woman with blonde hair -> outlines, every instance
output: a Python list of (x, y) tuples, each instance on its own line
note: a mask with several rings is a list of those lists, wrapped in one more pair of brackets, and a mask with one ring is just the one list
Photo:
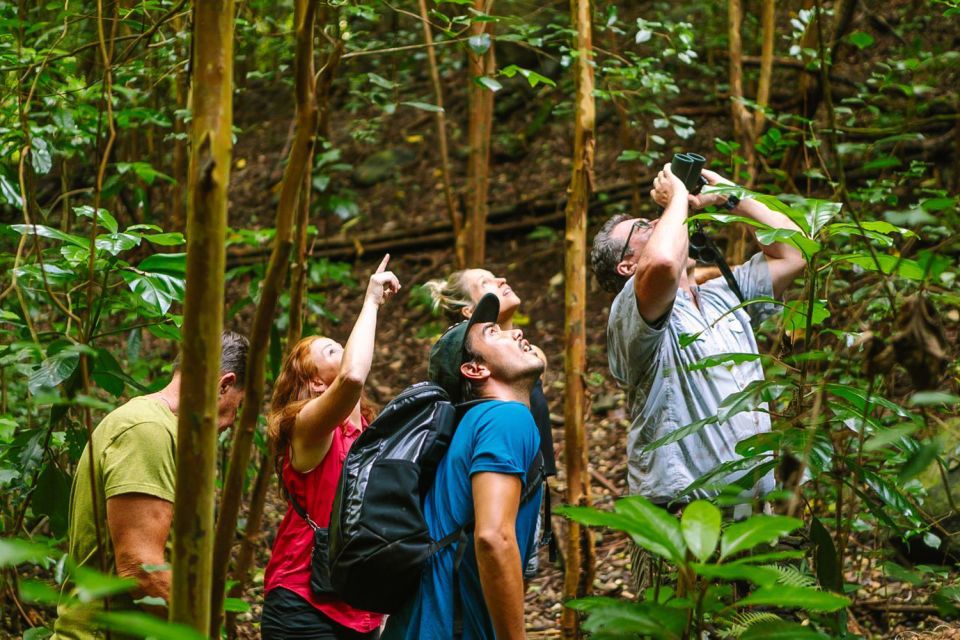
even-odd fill
[[(471, 268), (454, 272), (445, 278), (427, 281), (423, 286), (431, 295), (434, 310), (439, 310), (452, 324), (472, 317), (475, 306), (485, 294), (492, 293), (500, 299), (500, 310), (498, 324), (502, 330), (508, 331), (513, 328), (515, 315), (519, 309), (521, 300), (503, 277), (498, 277), (488, 270), (480, 268)], [(557, 475), (549, 410), (541, 378), (536, 383), (530, 398), (530, 409), (540, 433), (541, 449), (544, 462), (544, 475), (548, 477)], [(525, 578), (532, 578), (538, 572), (538, 557), (534, 553), (525, 569)], [(549, 494), (545, 486), (545, 503), (544, 520), (549, 528)], [(538, 347), (533, 347), (537, 354), (546, 365), (546, 357)], [(544, 522), (538, 521), (538, 533)], [(551, 545), (551, 558), (555, 549)]]
[(313, 580), (311, 560), (315, 543), (322, 539), (324, 547), (337, 485), (347, 451), (373, 417), (361, 394), (371, 367), (379, 307), (401, 287), (395, 275), (386, 269), (389, 253), (369, 280), (363, 306), (344, 347), (328, 337), (313, 336), (302, 339), (290, 350), (275, 384), (267, 430), (276, 447), (278, 476), (290, 506), (279, 528), (264, 578), (265, 599), (261, 622), (263, 640), (291, 638), (358, 639), (377, 638), (382, 615), (353, 609)]

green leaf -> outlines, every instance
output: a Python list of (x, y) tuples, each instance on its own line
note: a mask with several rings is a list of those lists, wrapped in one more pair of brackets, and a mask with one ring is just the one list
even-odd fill
[(443, 113), (444, 109), (436, 105), (428, 103), (412, 101), (405, 101), (400, 103), (400, 104), (422, 110), (437, 113)]
[(180, 232), (175, 232), (171, 233), (158, 233), (143, 236), (143, 239), (152, 244), (158, 245), (162, 247), (178, 247), (187, 241)]
[(908, 423), (903, 425), (888, 428), (881, 431), (877, 432), (864, 443), (863, 449), (866, 453), (881, 449), (890, 444), (896, 442), (909, 435), (918, 429), (920, 425)]
[(830, 640), (827, 636), (810, 627), (794, 622), (782, 620), (758, 622), (749, 626), (739, 638), (741, 640)]
[(752, 362), (758, 360), (771, 360), (770, 356), (765, 354), (751, 353), (722, 353), (724, 354), (707, 355), (701, 358), (695, 363), (686, 367), (686, 370), (690, 372), (703, 370), (723, 365), (737, 365), (746, 362)]
[(46, 238), (59, 240), (63, 242), (67, 242), (82, 248), (89, 248), (89, 240), (72, 234), (65, 233), (57, 229), (43, 225), (32, 224), (30, 225), (20, 224), (10, 225), (10, 228), (18, 232), (22, 235), (35, 235)]
[(490, 49), (491, 43), (491, 37), (489, 33), (484, 32), (470, 37), (468, 40), (468, 48), (477, 56), (482, 56)]
[(915, 451), (910, 456), (903, 465), (898, 475), (898, 481), (902, 484), (915, 477), (925, 470), (936, 458), (940, 452), (942, 445), (939, 439), (935, 438), (924, 443)]
[(30, 157), (32, 166), (37, 174), (42, 175), (49, 173), (52, 168), (52, 159), (49, 145), (46, 141), (40, 138), (33, 138), (31, 141)]
[(51, 549), (42, 545), (13, 538), (0, 538), (0, 567), (12, 567), (24, 563), (39, 564), (44, 562), (52, 553)]
[(721, 423), (742, 412), (758, 410), (761, 404), (770, 402), (780, 397), (790, 386), (771, 380), (759, 379), (751, 382), (741, 391), (733, 393), (725, 398), (718, 407), (717, 420)]
[(19, 581), (19, 592), (22, 599), (31, 603), (46, 605), (55, 607), (58, 604), (60, 597), (59, 591), (50, 586), (47, 582), (39, 580), (27, 579), (23, 579)]
[(862, 50), (874, 44), (875, 40), (873, 36), (867, 33), (860, 31), (856, 31), (849, 34), (847, 38), (849, 42), (861, 50)]
[[(785, 303), (784, 307), (783, 316), (784, 328), (789, 331), (798, 331), (805, 330), (807, 323), (808, 305), (807, 300), (793, 300)], [(822, 324), (825, 319), (831, 316), (825, 300), (815, 300), (810, 315), (810, 319), (811, 327), (816, 327)]]
[(911, 406), (957, 405), (960, 401), (960, 396), (942, 391), (921, 391), (913, 394), (907, 403)]
[(818, 242), (805, 236), (801, 231), (794, 229), (789, 229), (777, 228), (775, 229), (759, 229), (756, 233), (756, 237), (759, 242), (764, 245), (770, 245), (776, 243), (784, 243), (795, 247), (801, 251), (808, 259), (812, 258), (822, 247)]
[(172, 276), (185, 277), (186, 273), (186, 253), (173, 253), (167, 254), (159, 253), (148, 256), (136, 267), (141, 271), (164, 274)]
[(714, 553), (720, 536), (721, 518), (721, 513), (713, 504), (704, 500), (697, 500), (685, 507), (681, 519), (681, 532), (688, 549), (699, 559), (704, 563)]
[(475, 78), (475, 82), (480, 85), (484, 87), (495, 93), (502, 89), (502, 84), (494, 78), (487, 76), (479, 76)]
[(44, 391), (52, 390), (71, 376), (78, 366), (80, 355), (78, 351), (68, 348), (53, 355), (44, 360), (31, 374), (28, 381), (28, 388), (31, 394), (37, 395)]
[(144, 612), (124, 611), (114, 611), (110, 612), (99, 612), (94, 616), (97, 622), (112, 631), (144, 638), (152, 638), (156, 640), (204, 640), (207, 636), (187, 626), (170, 622)]
[(6, 204), (12, 207), (21, 208), (22, 204), (19, 188), (15, 183), (9, 179), (4, 170), (0, 167), (0, 196)]
[(721, 558), (725, 558), (742, 551), (750, 549), (760, 544), (772, 542), (802, 526), (802, 521), (796, 518), (780, 516), (755, 515), (743, 521), (732, 524), (725, 529), (721, 541)]
[(615, 511), (643, 524), (646, 528), (647, 539), (655, 542), (667, 550), (672, 561), (678, 564), (682, 563), (686, 554), (686, 549), (678, 520), (665, 509), (653, 504), (648, 500), (640, 496), (631, 496), (617, 501), (614, 507)]
[(708, 578), (732, 581), (747, 580), (759, 586), (770, 586), (776, 583), (780, 575), (778, 571), (769, 567), (754, 566), (749, 564), (707, 564), (693, 563), (691, 566), (698, 575)]
[(72, 574), (76, 594), (81, 602), (88, 603), (113, 595), (127, 592), (137, 586), (137, 581), (129, 578), (122, 578), (112, 575), (103, 574), (95, 570), (80, 566), (75, 568)]
[[(117, 221), (106, 209), (101, 208), (97, 211), (96, 222), (110, 233), (117, 233), (119, 230), (119, 225)], [(73, 210), (77, 215), (94, 219), (94, 210), (92, 206), (82, 205), (84, 206), (74, 207)]]
[(224, 609), (226, 612), (237, 613), (245, 613), (251, 611), (251, 606), (246, 602), (240, 598), (229, 597), (224, 600)]
[(653, 505), (639, 495), (628, 498), (623, 498), (616, 503), (614, 512), (604, 511), (595, 508), (564, 505), (557, 508), (556, 512), (577, 522), (591, 526), (603, 526), (628, 533), (639, 546), (655, 554), (675, 562), (682, 562), (685, 553), (685, 549), (679, 524), (675, 518), (662, 509)]
[(670, 608), (651, 602), (633, 602), (601, 597), (587, 597), (567, 602), (566, 607), (589, 614), (583, 624), (583, 628), (595, 637), (620, 638), (650, 637), (662, 640), (678, 640), (686, 622), (687, 611), (677, 608)]
[(36, 628), (27, 629), (23, 634), (22, 640), (45, 640), (51, 636), (53, 632), (51, 629), (44, 627), (34, 627)]
[(695, 422), (670, 432), (669, 434), (647, 445), (643, 448), (642, 453), (653, 451), (667, 445), (678, 441), (690, 435), (699, 431), (709, 425), (716, 424), (717, 420), (715, 417), (709, 417)]
[(894, 273), (904, 278), (916, 281), (924, 281), (925, 271), (916, 261), (896, 256), (884, 254), (877, 255), (875, 261), (873, 256), (860, 253), (836, 256), (835, 260), (849, 262), (869, 271), (878, 271), (888, 275)]
[(510, 78), (514, 77), (518, 73), (526, 79), (531, 87), (535, 87), (540, 83), (546, 84), (555, 88), (556, 83), (551, 79), (531, 70), (520, 67), (516, 65), (510, 65), (500, 70), (500, 74)]
[(849, 598), (833, 593), (822, 591), (808, 587), (779, 585), (770, 587), (761, 587), (745, 598), (738, 601), (735, 606), (760, 605), (766, 605), (784, 608), (800, 608), (810, 611), (827, 612), (834, 611), (844, 608), (850, 604)]
[(814, 546), (814, 558), (817, 578), (821, 587), (834, 592), (841, 592), (843, 580), (838, 561), (836, 548), (832, 538), (819, 519), (813, 516), (810, 527), (810, 539)]
[(31, 504), (34, 515), (48, 515), (51, 530), (55, 536), (66, 536), (68, 527), (69, 503), (71, 484), (71, 478), (55, 464), (48, 464), (42, 470), (36, 484)]

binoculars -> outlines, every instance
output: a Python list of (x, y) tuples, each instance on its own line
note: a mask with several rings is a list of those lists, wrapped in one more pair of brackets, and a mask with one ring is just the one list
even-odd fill
[(697, 195), (707, 182), (700, 173), (705, 165), (706, 161), (705, 157), (695, 153), (686, 152), (675, 154), (671, 162), (671, 170), (675, 176), (681, 180), (690, 194)]
[[(689, 256), (700, 263), (717, 265), (728, 285), (743, 304), (744, 297), (740, 288), (720, 249), (711, 238), (707, 236), (699, 222), (695, 222), (690, 226), (689, 247)], [(671, 172), (683, 182), (688, 192), (692, 195), (698, 195), (707, 182), (700, 173), (706, 162), (706, 157), (691, 152), (675, 153), (671, 162)]]

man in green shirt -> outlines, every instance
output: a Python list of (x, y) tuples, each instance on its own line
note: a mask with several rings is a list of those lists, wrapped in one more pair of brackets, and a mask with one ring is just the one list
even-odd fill
[[(135, 598), (151, 597), (168, 600), (171, 571), (157, 568), (167, 563), (165, 552), (173, 516), (177, 426), (180, 386), (180, 367), (175, 367), (173, 378), (167, 386), (158, 392), (132, 399), (106, 416), (94, 430), (92, 440), (84, 449), (74, 477), (70, 500), (69, 555), (79, 570), (99, 568), (97, 548), (97, 528), (105, 547), (106, 567), (120, 576), (137, 580), (138, 584), (131, 595)], [(247, 338), (232, 332), (224, 332), (222, 336), (218, 407), (218, 426), (222, 431), (234, 423), (243, 394), (248, 346)], [(106, 635), (89, 622), (91, 606), (76, 607), (62, 598), (53, 638), (57, 640), (92, 640), (102, 638)], [(133, 607), (131, 597), (112, 599), (112, 609)], [(91, 487), (90, 460), (94, 461), (95, 487)], [(147, 607), (159, 613), (166, 611), (161, 607)]]

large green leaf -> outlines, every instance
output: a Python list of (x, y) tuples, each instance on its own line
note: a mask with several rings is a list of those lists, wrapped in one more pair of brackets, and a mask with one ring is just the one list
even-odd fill
[(187, 626), (166, 621), (148, 613), (129, 611), (98, 612), (95, 616), (97, 622), (113, 631), (142, 638), (152, 638), (156, 640), (204, 640), (207, 636)]
[(800, 608), (810, 611), (827, 612), (834, 611), (844, 608), (850, 604), (849, 598), (834, 593), (821, 591), (815, 588), (795, 586), (777, 585), (770, 587), (761, 587), (745, 598), (738, 601), (735, 606), (760, 605), (766, 605), (787, 608)]
[(66, 233), (54, 228), (45, 225), (33, 224), (29, 225), (21, 224), (16, 224), (9, 227), (24, 235), (34, 235), (69, 243), (85, 248), (89, 246), (89, 241), (82, 237), (75, 235)]
[(112, 575), (103, 574), (87, 567), (80, 566), (73, 569), (72, 576), (76, 595), (81, 602), (88, 603), (113, 595), (128, 592), (137, 586), (136, 580), (128, 578), (122, 578)]
[(802, 526), (802, 521), (796, 518), (780, 516), (755, 515), (743, 521), (732, 524), (725, 529), (721, 541), (721, 557), (725, 558), (742, 551), (748, 550), (760, 544), (774, 541), (778, 538), (791, 532)]
[[(783, 318), (784, 328), (788, 331), (796, 331), (805, 330), (807, 326), (808, 304), (808, 300), (793, 300), (784, 304)], [(815, 300), (810, 311), (810, 321), (811, 327), (816, 327), (822, 324), (831, 314), (827, 306), (826, 300)]]
[(802, 231), (794, 229), (788, 229), (779, 228), (775, 229), (759, 229), (756, 233), (756, 237), (759, 242), (764, 245), (770, 245), (776, 243), (782, 243), (790, 245), (798, 249), (809, 259), (822, 249), (820, 243), (805, 236)]
[(763, 621), (750, 625), (740, 637), (740, 640), (829, 640), (827, 636), (817, 631), (809, 626), (805, 626), (798, 623), (784, 620)]
[(717, 418), (720, 422), (725, 422), (738, 413), (755, 410), (762, 404), (775, 400), (790, 387), (775, 380), (758, 379), (751, 382), (742, 390), (729, 395), (719, 404)]
[[(684, 561), (686, 554), (686, 549), (678, 519), (665, 509), (655, 505), (642, 496), (631, 496), (617, 501), (614, 506), (615, 512), (625, 515), (637, 523), (642, 523), (647, 540), (655, 542), (666, 549), (669, 554), (667, 558), (678, 564)], [(635, 534), (633, 540), (638, 541)]]
[(709, 502), (704, 500), (697, 500), (685, 507), (681, 519), (681, 532), (688, 549), (699, 559), (704, 562), (714, 553), (720, 535), (721, 521), (721, 514), (719, 509)]
[(28, 387), (31, 394), (37, 395), (45, 391), (53, 390), (73, 374), (79, 363), (80, 354), (77, 350), (68, 348), (58, 352), (44, 360), (31, 374), (28, 380)]
[(843, 579), (838, 562), (837, 553), (832, 537), (817, 517), (813, 517), (810, 526), (810, 539), (814, 546), (814, 554), (816, 574), (821, 587), (834, 592), (841, 592)]
[(48, 515), (52, 533), (57, 536), (65, 536), (67, 532), (69, 511), (69, 501), (71, 485), (71, 478), (55, 464), (47, 464), (38, 478), (31, 505), (35, 515)]
[(183, 278), (186, 274), (186, 253), (172, 253), (168, 254), (158, 253), (149, 256), (139, 263), (137, 267), (140, 271), (163, 274)]
[(655, 516), (652, 522), (636, 511), (645, 512), (645, 506), (639, 506), (629, 513), (604, 511), (591, 507), (571, 506), (565, 505), (557, 508), (556, 512), (584, 525), (595, 526), (602, 526), (628, 533), (639, 546), (651, 552), (674, 562), (681, 562), (685, 554), (678, 522), (665, 511), (659, 509), (640, 497), (620, 499), (616, 507), (627, 500), (633, 500), (638, 498), (646, 503), (650, 509), (659, 511), (670, 520), (675, 528), (675, 535), (663, 521)]
[(770, 586), (776, 583), (779, 576), (778, 571), (769, 567), (755, 566), (748, 564), (709, 564), (693, 563), (692, 567), (697, 574), (707, 578), (733, 581), (738, 580), (747, 580), (759, 586)]
[(714, 417), (708, 417), (675, 430), (663, 437), (645, 446), (641, 452), (646, 453), (678, 441), (690, 435), (699, 431), (708, 425), (715, 424), (718, 420)]
[(10, 567), (25, 563), (41, 564), (53, 553), (47, 546), (14, 538), (0, 538), (0, 567)]
[(590, 633), (592, 638), (603, 638), (631, 640), (639, 636), (667, 640), (679, 639), (686, 623), (687, 612), (683, 609), (666, 607), (648, 602), (635, 602), (599, 597), (588, 597), (567, 602), (567, 607), (589, 614), (582, 627)]

